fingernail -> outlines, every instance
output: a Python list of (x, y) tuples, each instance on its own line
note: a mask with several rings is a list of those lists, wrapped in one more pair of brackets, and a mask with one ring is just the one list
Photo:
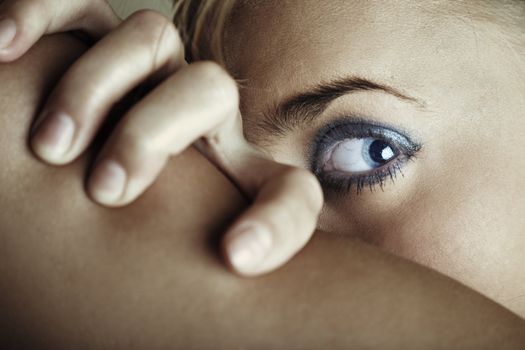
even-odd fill
[(231, 238), (226, 248), (231, 264), (238, 270), (242, 272), (248, 269), (255, 268), (264, 261), (271, 249), (273, 242), (271, 232), (262, 226), (256, 225), (252, 225), (243, 227), (236, 231), (231, 232)]
[(0, 20), (0, 49), (4, 49), (8, 47), (12, 42), (16, 35), (17, 30), (15, 21), (11, 19), (2, 19), (4, 20)]
[(48, 115), (38, 129), (32, 141), (33, 148), (42, 158), (51, 162), (60, 162), (62, 158), (69, 150), (72, 143), (75, 130), (75, 125), (73, 119), (64, 113), (53, 113)]
[(91, 194), (96, 201), (103, 204), (115, 204), (123, 195), (126, 183), (127, 177), (126, 171), (124, 169), (120, 164), (115, 161), (107, 160), (109, 161), (104, 161), (97, 166), (90, 179), (90, 190)]

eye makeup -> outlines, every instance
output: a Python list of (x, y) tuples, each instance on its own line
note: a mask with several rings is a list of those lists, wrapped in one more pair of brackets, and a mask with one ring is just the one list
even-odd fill
[(373, 192), (378, 185), (382, 190), (388, 180), (394, 182), (398, 174), (403, 175), (403, 168), (407, 162), (413, 159), (422, 147), (419, 143), (412, 141), (406, 132), (398, 130), (392, 127), (368, 121), (359, 117), (347, 116), (338, 119), (322, 127), (317, 133), (311, 148), (309, 159), (310, 170), (317, 176), (325, 191), (332, 194), (343, 195), (353, 193), (359, 194), (366, 188)]

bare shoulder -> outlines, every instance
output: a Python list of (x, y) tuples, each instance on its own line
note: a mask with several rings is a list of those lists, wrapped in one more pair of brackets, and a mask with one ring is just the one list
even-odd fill
[(86, 48), (70, 35), (56, 35), (44, 39), (39, 43), (26, 55), (14, 63), (0, 65), (0, 149), (2, 153), (2, 163), (1, 176), (3, 185), (10, 180), (7, 175), (19, 172), (22, 165), (26, 163), (29, 156), (26, 143), (19, 141), (27, 139), (30, 125), (44, 99), (50, 91), (53, 85), (59, 78), (65, 70)]
[[(218, 271), (222, 266), (215, 255), (209, 253), (208, 238), (221, 231), (243, 205), (242, 197), (231, 183), (200, 154), (191, 149), (172, 160), (155, 185), (133, 205), (119, 209), (103, 208), (90, 201), (83, 190), (87, 162), (85, 157), (69, 165), (58, 168), (42, 164), (30, 152), (27, 141), (30, 126), (45, 98), (59, 78), (86, 48), (72, 36), (58, 35), (44, 39), (22, 59), (12, 64), (0, 65), (0, 307), (0, 340), (10, 335), (13, 343), (23, 348), (59, 348), (84, 347), (82, 342), (92, 339), (94, 345), (105, 340), (133, 338), (131, 329), (142, 329), (143, 317), (162, 316), (165, 322), (158, 325), (152, 317), (145, 339), (155, 339), (162, 327), (168, 327), (168, 321), (178, 303), (173, 298), (177, 291), (196, 292), (183, 288), (184, 278), (201, 269), (215, 267)], [(135, 300), (130, 291), (145, 302), (128, 307)], [(89, 348), (106, 348), (103, 343)], [(112, 327), (119, 324), (126, 324), (126, 328)]]

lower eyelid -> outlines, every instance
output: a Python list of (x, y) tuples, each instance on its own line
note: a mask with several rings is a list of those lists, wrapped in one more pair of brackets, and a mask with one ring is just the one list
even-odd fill
[(364, 189), (368, 188), (373, 193), (378, 185), (382, 191), (387, 184), (394, 184), (399, 175), (404, 176), (403, 167), (413, 158), (410, 156), (403, 156), (401, 155), (381, 167), (367, 173), (358, 173), (350, 175), (342, 173), (338, 174), (335, 172), (328, 174), (321, 172), (317, 172), (316, 174), (326, 194), (339, 196), (345, 196), (354, 193), (358, 195), (362, 193)]

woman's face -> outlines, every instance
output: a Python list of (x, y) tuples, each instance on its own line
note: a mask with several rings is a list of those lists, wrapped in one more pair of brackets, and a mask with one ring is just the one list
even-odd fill
[(226, 57), (231, 70), (241, 82), (242, 111), (248, 137), (272, 153), (277, 160), (312, 169), (318, 175), (325, 190), (326, 204), (320, 223), (321, 230), (355, 237), (379, 246), (383, 249), (434, 268), (475, 288), (525, 316), (525, 203), (522, 191), (525, 185), (525, 63), (519, 47), (504, 33), (519, 32), (517, 28), (505, 29), (491, 22), (476, 21), (461, 13), (473, 9), (452, 9), (450, 3), (427, 5), (422, 2), (346, 1), (297, 0), (293, 1), (267, 1), (241, 7), (228, 30)]

